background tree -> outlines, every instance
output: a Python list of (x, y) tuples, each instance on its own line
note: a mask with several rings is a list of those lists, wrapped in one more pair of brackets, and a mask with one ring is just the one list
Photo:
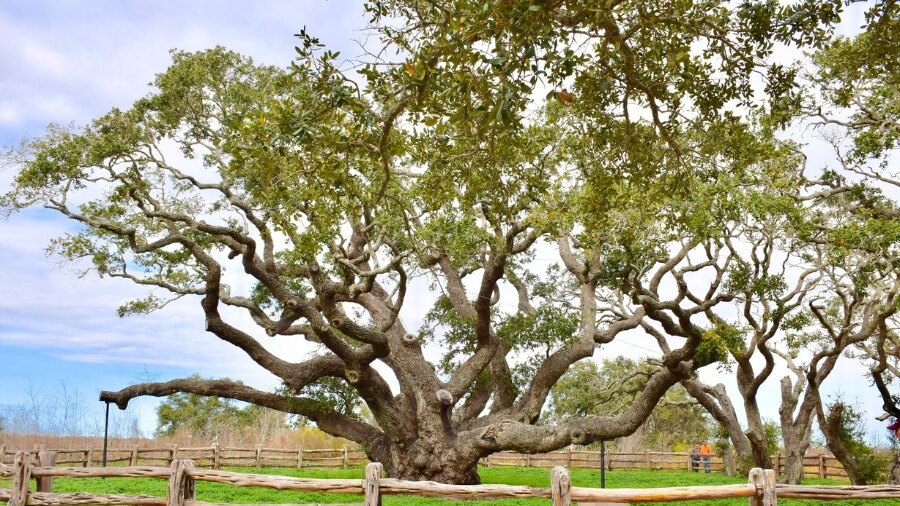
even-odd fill
[[(705, 385), (696, 377), (682, 378), (681, 383), (727, 431), (738, 455), (738, 468), (747, 473), (751, 466), (772, 467), (762, 417), (758, 404), (758, 391), (774, 370), (774, 357), (767, 344), (780, 337), (781, 324), (801, 307), (802, 301), (819, 285), (821, 260), (803, 254), (804, 244), (789, 235), (789, 222), (799, 210), (793, 198), (796, 185), (783, 183), (797, 177), (789, 148), (782, 152), (781, 170), (771, 172), (769, 176), (782, 183), (763, 188), (757, 187), (735, 194), (733, 205), (747, 214), (737, 218), (726, 216), (727, 221), (721, 224), (723, 234), (710, 241), (695, 263), (713, 266), (718, 276), (717, 289), (721, 295), (704, 305), (702, 312), (683, 316), (679, 326), (661, 329), (644, 323), (643, 329), (662, 342), (666, 333), (686, 336), (695, 332), (705, 337), (702, 352), (697, 358), (703, 365), (712, 364), (735, 373), (748, 425), (744, 432), (731, 400), (722, 386)], [(694, 269), (684, 269), (674, 274), (679, 285), (688, 285)], [(698, 293), (693, 297), (701, 301), (705, 295)]]
[(168, 396), (158, 407), (156, 411), (158, 420), (155, 432), (156, 437), (174, 436), (180, 432), (190, 436), (204, 439), (215, 440), (223, 429), (238, 425), (238, 414), (241, 409), (237, 407), (229, 400), (216, 397), (208, 397), (191, 394), (179, 393)]
[[(547, 421), (556, 423), (591, 415), (615, 415), (627, 408), (652, 374), (656, 367), (643, 364), (624, 357), (604, 360), (599, 367), (594, 361), (579, 362), (570, 369), (553, 388), (550, 397), (551, 405), (545, 417)], [(631, 438), (638, 436), (637, 446), (656, 451), (675, 451), (687, 448), (694, 443), (709, 438), (711, 431), (710, 419), (705, 410), (689, 397), (683, 387), (676, 385), (668, 390), (647, 419)]]
[(800, 185), (792, 185), (778, 195), (763, 196), (755, 190), (745, 193), (745, 209), (750, 210), (749, 216), (734, 226), (732, 235), (726, 237), (727, 263), (722, 264), (727, 273), (725, 292), (731, 295), (729, 300), (708, 309), (703, 316), (714, 325), (706, 331), (720, 365), (734, 370), (746, 414), (747, 430), (743, 430), (733, 405), (722, 386), (705, 385), (691, 377), (681, 382), (729, 433), (739, 457), (738, 466), (745, 473), (751, 465), (770, 467), (771, 461), (758, 400), (760, 388), (770, 380), (779, 357), (794, 373), (797, 379), (781, 378), (780, 422), (786, 457), (784, 480), (793, 484), (802, 479), (802, 459), (808, 444), (820, 387), (832, 371), (843, 353), (851, 347), (872, 337), (882, 323), (892, 316), (898, 286), (896, 273), (877, 256), (851, 251), (835, 252), (821, 225), (830, 218), (828, 210), (809, 206)]
[[(358, 419), (372, 419), (363, 415), (361, 407), (362, 402), (357, 391), (348, 383), (332, 377), (325, 377), (305, 388), (304, 392), (309, 399), (319, 404), (323, 410), (331, 410), (349, 418)], [(299, 415), (292, 423), (297, 426), (306, 426), (311, 420)], [(283, 395), (292, 395), (285, 386), (279, 393)]]
[[(286, 428), (285, 413), (250, 404), (242, 406), (230, 399), (211, 396), (203, 396), (191, 393), (177, 393), (167, 396), (156, 409), (157, 417), (156, 437), (173, 437), (181, 435), (204, 440), (217, 440), (221, 437), (232, 436), (251, 427), (258, 441), (262, 442), (275, 431)], [(204, 381), (199, 375), (192, 375), (189, 380)]]
[[(900, 70), (894, 55), (900, 46), (900, 9), (895, 1), (876, 2), (867, 13), (863, 31), (858, 36), (835, 38), (815, 53), (813, 71), (807, 76), (810, 92), (804, 111), (808, 120), (822, 132), (822, 138), (833, 146), (836, 162), (810, 178), (817, 197), (832, 207), (832, 219), (823, 226), (831, 230), (826, 239), (837, 251), (860, 250), (882, 258), (882, 262), (893, 266), (897, 264), (898, 223), (897, 202), (893, 195), (898, 185), (896, 155), (900, 130)], [(900, 417), (896, 394), (888, 386), (892, 377), (896, 377), (897, 353), (895, 323), (889, 318), (870, 340), (857, 344), (861, 357), (871, 365), (871, 377), (882, 398), (885, 411), (894, 417)], [(900, 455), (895, 454), (891, 480), (900, 483)]]
[[(779, 411), (786, 455), (785, 480), (793, 484), (803, 477), (802, 459), (809, 445), (809, 436), (813, 419), (821, 402), (821, 385), (830, 374), (845, 351), (877, 334), (878, 330), (895, 312), (898, 284), (896, 272), (877, 272), (870, 263), (862, 262), (855, 271), (847, 269), (849, 276), (835, 279), (833, 270), (826, 270), (834, 282), (831, 292), (839, 298), (832, 300), (810, 300), (809, 307), (814, 326), (804, 332), (789, 332), (786, 339), (790, 352), (783, 352), (773, 348), (773, 352), (781, 356), (797, 379), (792, 383), (788, 376), (781, 379), (782, 404)], [(802, 367), (794, 362), (803, 349), (812, 356)], [(807, 316), (800, 313), (799, 318), (803, 319)]]
[[(338, 57), (304, 29), (298, 59), (288, 70), (261, 66), (221, 48), (194, 54), (174, 52), (172, 66), (154, 80), (154, 92), (127, 110), (114, 110), (78, 132), (52, 125), (43, 136), (25, 141), (4, 158), (19, 169), (12, 191), (1, 200), (7, 211), (40, 204), (77, 222), (83, 228), (52, 243), (51, 249), (66, 260), (88, 259), (97, 275), (128, 280), (154, 290), (145, 298), (122, 305), (120, 315), (152, 312), (181, 297), (198, 301), (208, 331), (238, 348), (285, 383), (290, 395), (264, 392), (230, 380), (178, 379), (162, 383), (141, 383), (100, 397), (123, 407), (135, 396), (183, 393), (235, 399), (307, 417), (326, 432), (359, 442), (372, 460), (382, 462), (390, 476), (458, 483), (477, 483), (477, 460), (501, 449), (538, 452), (634, 432), (669, 387), (715, 359), (708, 353), (695, 362), (707, 338), (693, 318), (733, 296), (721, 290), (725, 271), (712, 259), (693, 265), (693, 255), (719, 250), (721, 224), (741, 214), (730, 197), (768, 172), (770, 154), (730, 106), (759, 107), (750, 77), (764, 76), (766, 114), (781, 117), (795, 105), (794, 71), (766, 61), (774, 44), (817, 44), (839, 12), (840, 3), (744, 4), (733, 10), (726, 2), (621, 2), (604, 9), (569, 2), (433, 2), (386, 0), (367, 3), (379, 46), (354, 67), (358, 74), (344, 73)], [(655, 328), (663, 357), (629, 407), (616, 416), (590, 416), (553, 425), (535, 426), (550, 390), (569, 368), (624, 331), (639, 326)], [(453, 371), (433, 366), (424, 352), (422, 335), (405, 323), (406, 299), (422, 278), (444, 311), (436, 339), (450, 333)], [(346, 415), (315, 396), (315, 385), (326, 377), (348, 383), (374, 416), (375, 425)], [(555, 243), (561, 283), (553, 290), (537, 291), (526, 275), (543, 242)], [(278, 335), (319, 344), (323, 352), (295, 364), (273, 354), (262, 343)], [(233, 274), (253, 290), (232, 291), (225, 279)], [(709, 272), (712, 282), (676, 283)], [(560, 313), (553, 302), (574, 292)], [(660, 283), (674, 278), (676, 290)]]

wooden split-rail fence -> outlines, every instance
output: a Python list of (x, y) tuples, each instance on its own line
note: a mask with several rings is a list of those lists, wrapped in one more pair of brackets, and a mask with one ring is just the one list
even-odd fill
[[(251, 448), (229, 447), (214, 444), (210, 446), (198, 447), (181, 447), (174, 445), (161, 448), (144, 448), (137, 446), (126, 448), (108, 449), (106, 463), (113, 466), (137, 466), (141, 465), (158, 466), (168, 466), (177, 459), (189, 459), (194, 461), (197, 466), (215, 469), (222, 467), (274, 467), (278, 468), (333, 467), (345, 468), (364, 465), (370, 462), (361, 450), (351, 448), (346, 445), (339, 449), (275, 448), (267, 448), (259, 445)], [(103, 450), (98, 448), (85, 448), (83, 449), (46, 449), (56, 452), (58, 465), (93, 467), (102, 465), (103, 457)], [(16, 451), (7, 449), (5, 445), (0, 445), (0, 463), (11, 463)], [(35, 449), (34, 454), (45, 449), (39, 447)]]
[[(575, 468), (599, 469), (601, 462), (601, 455), (599, 451), (576, 450), (571, 448), (555, 452), (536, 454), (522, 454), (514, 452), (499, 452), (482, 459), (481, 464), (488, 466), (551, 467), (558, 465)], [(606, 470), (642, 469), (647, 470), (692, 470), (691, 454), (683, 452), (625, 452), (607, 451), (604, 458)], [(848, 476), (842, 465), (836, 458), (823, 455), (811, 455), (804, 458), (804, 476), (812, 476), (822, 478), (844, 478)], [(709, 463), (711, 471), (722, 472), (726, 469), (723, 459), (717, 456), (712, 456)], [(777, 452), (771, 457), (778, 475), (785, 469), (785, 457)], [(704, 462), (700, 461), (699, 472), (705, 471)]]
[[(551, 488), (503, 485), (455, 485), (384, 478), (381, 463), (370, 463), (365, 467), (365, 479), (313, 479), (242, 473), (198, 468), (190, 459), (177, 459), (168, 467), (137, 466), (93, 468), (55, 466), (56, 452), (39, 452), (36, 467), (30, 452), (17, 452), (12, 466), (0, 465), (0, 477), (12, 477), (11, 489), (0, 488), (0, 501), (6, 501), (9, 506), (74, 506), (87, 504), (104, 505), (179, 506), (225, 506), (198, 500), (195, 493), (197, 481), (222, 483), (240, 487), (256, 487), (307, 492), (328, 492), (362, 494), (365, 498), (361, 506), (380, 506), (382, 495), (394, 494), (457, 499), (540, 498), (551, 500), (552, 506), (571, 506), (573, 501), (584, 503), (603, 503), (660, 502), (747, 497), (751, 506), (775, 506), (779, 497), (820, 500), (900, 498), (900, 486), (793, 486), (776, 484), (774, 470), (752, 469), (747, 484), (636, 489), (600, 489), (572, 486), (568, 469), (559, 465), (551, 469)], [(155, 478), (168, 480), (167, 497), (115, 494), (52, 493), (54, 477)], [(32, 477), (36, 482), (36, 491), (28, 490)]]
[[(193, 460), (198, 467), (217, 469), (221, 467), (264, 467), (287, 468), (322, 467), (346, 467), (362, 466), (370, 462), (363, 452), (346, 445), (338, 449), (272, 448), (257, 446), (251, 448), (229, 447), (214, 444), (202, 447), (180, 447), (173, 445), (162, 448), (142, 448), (138, 446), (108, 450), (107, 463), (114, 466), (162, 465), (167, 466), (179, 458)], [(522, 454), (514, 452), (499, 452), (482, 459), (480, 464), (486, 466), (510, 466), (551, 468), (555, 466), (574, 468), (599, 469), (601, 461), (601, 452), (570, 447), (564, 450), (537, 454)], [(607, 471), (629, 469), (664, 470), (692, 469), (690, 454), (682, 452), (622, 452), (606, 451), (605, 462)], [(824, 478), (847, 477), (847, 473), (837, 459), (823, 455), (805, 457), (804, 462), (804, 475)], [(100, 466), (103, 450), (95, 448), (57, 450), (59, 465), (89, 467)], [(0, 444), (0, 463), (11, 463), (15, 452)], [(713, 456), (710, 463), (711, 471), (723, 472), (726, 466), (721, 458)], [(784, 469), (785, 458), (777, 452), (772, 458), (777, 475)], [(35, 453), (45, 448), (35, 448)]]

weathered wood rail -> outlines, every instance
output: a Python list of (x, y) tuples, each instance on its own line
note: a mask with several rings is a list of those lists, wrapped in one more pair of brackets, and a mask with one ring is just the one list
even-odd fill
[[(370, 463), (362, 451), (345, 446), (339, 449), (269, 448), (259, 446), (251, 448), (227, 447), (214, 445), (201, 447), (140, 448), (136, 446), (109, 450), (107, 461), (110, 465), (156, 465), (169, 466), (176, 459), (192, 459), (197, 467), (216, 469), (223, 467), (266, 467), (285, 468), (361, 466)], [(522, 454), (514, 452), (499, 452), (481, 460), (482, 466), (508, 466), (549, 468), (558, 467), (598, 469), (601, 461), (600, 452), (570, 447), (564, 450), (538, 454)], [(682, 452), (624, 452), (606, 451), (606, 470), (638, 469), (657, 470), (691, 469), (690, 454)], [(847, 477), (846, 472), (836, 458), (821, 455), (804, 458), (804, 475), (822, 478)], [(102, 459), (102, 449), (54, 449), (58, 455), (57, 464), (86, 467), (99, 466)], [(15, 452), (0, 445), (0, 464), (11, 464)], [(726, 466), (720, 457), (712, 456), (710, 466), (713, 472), (723, 472)], [(785, 459), (779, 452), (772, 457), (777, 475), (784, 469)]]
[[(570, 449), (547, 453), (530, 455), (513, 452), (501, 452), (493, 454), (482, 460), (481, 464), (488, 466), (549, 467), (560, 465), (572, 468), (585, 468), (596, 469), (600, 467), (601, 460), (600, 451)], [(605, 457), (606, 469), (611, 471), (624, 469), (669, 470), (691, 469), (691, 457), (689, 453), (681, 452), (625, 452), (607, 451)], [(847, 473), (836, 458), (823, 455), (815, 456), (804, 457), (804, 475), (824, 478), (847, 477)], [(726, 468), (723, 459), (717, 456), (711, 456), (710, 469), (715, 472), (722, 472)], [(777, 452), (772, 458), (776, 465), (776, 471), (780, 475), (785, 466), (785, 457)], [(703, 469), (703, 461), (700, 465), (701, 473)]]
[[(776, 484), (774, 470), (753, 469), (747, 484), (636, 489), (598, 489), (572, 486), (568, 469), (559, 465), (551, 470), (551, 488), (503, 485), (484, 485), (470, 486), (408, 481), (384, 478), (381, 463), (371, 463), (366, 467), (364, 479), (313, 479), (242, 473), (197, 468), (190, 459), (176, 459), (170, 467), (134, 466), (98, 468), (53, 467), (52, 463), (57, 455), (45, 451), (39, 456), (40, 466), (32, 466), (32, 456), (27, 452), (18, 452), (12, 466), (0, 466), (0, 476), (12, 476), (12, 489), (0, 489), (0, 501), (6, 501), (9, 506), (62, 506), (134, 504), (149, 506), (223, 506), (219, 504), (197, 500), (195, 490), (196, 481), (224, 483), (240, 487), (257, 487), (308, 492), (335, 492), (361, 494), (365, 499), (364, 506), (380, 506), (382, 496), (393, 494), (464, 499), (541, 498), (550, 500), (553, 506), (571, 506), (572, 501), (613, 503), (660, 502), (747, 497), (751, 506), (774, 506), (779, 498), (795, 498), (819, 500), (852, 499), (900, 499), (900, 486), (792, 486)], [(159, 478), (168, 480), (167, 497), (112, 494), (52, 493), (53, 477)], [(29, 491), (29, 480), (35, 478), (38, 490)]]
[[(288, 468), (321, 467), (349, 467), (366, 465), (369, 461), (361, 450), (350, 448), (346, 445), (339, 449), (273, 448), (258, 446), (251, 448), (228, 447), (214, 444), (210, 446), (198, 447), (180, 447), (173, 445), (163, 448), (143, 448), (136, 446), (126, 448), (108, 449), (107, 454), (107, 464), (117, 466), (161, 465), (168, 466), (176, 459), (192, 459), (197, 466), (215, 469), (222, 467), (265, 467)], [(86, 468), (102, 465), (102, 448), (85, 448), (83, 449), (46, 449), (57, 452), (57, 465), (79, 466)], [(4, 445), (0, 445), (0, 465), (12, 463), (13, 456), (19, 451), (29, 451), (24, 449), (16, 451), (8, 450)], [(39, 448), (31, 453), (35, 454), (44, 448)]]

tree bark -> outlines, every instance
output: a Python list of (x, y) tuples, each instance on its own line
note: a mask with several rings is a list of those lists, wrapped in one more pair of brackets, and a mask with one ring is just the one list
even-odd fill
[(745, 407), (747, 414), (748, 428), (745, 433), (750, 444), (754, 466), (766, 469), (771, 469), (773, 466), (761, 414), (759, 411), (755, 398), (745, 400)]
[(731, 447), (725, 443), (723, 451), (723, 459), (726, 476), (735, 476), (736, 470), (735, 453)]
[[(754, 466), (764, 469), (772, 469), (773, 467), (766, 437), (762, 416), (758, 407), (757, 398), (760, 386), (769, 378), (774, 367), (774, 359), (765, 346), (766, 335), (757, 332), (751, 344), (743, 355), (733, 355), (737, 363), (737, 371), (738, 387), (744, 403), (748, 428), (745, 433), (750, 446)], [(758, 374), (754, 372), (753, 366), (750, 360), (753, 350), (758, 350), (765, 360), (765, 365)]]
[(810, 429), (808, 425), (805, 430), (801, 427), (792, 427), (788, 430), (782, 429), (782, 436), (784, 441), (785, 451), (785, 458), (784, 471), (781, 482), (794, 485), (800, 484), (804, 476), (803, 462), (806, 451), (809, 447)]
[(703, 385), (698, 379), (692, 378), (680, 381), (690, 395), (700, 403), (726, 431), (733, 446), (736, 455), (731, 455), (730, 449), (725, 450), (731, 463), (732, 472), (736, 471), (747, 477), (754, 464), (754, 457), (750, 440), (743, 430), (738, 419), (734, 406), (726, 393), (724, 385), (720, 383), (714, 386)]
[(467, 484), (480, 484), (480, 477), (477, 471), (477, 464), (482, 454), (471, 444), (458, 444), (458, 441), (439, 434), (431, 434), (409, 441), (405, 441), (391, 446), (390, 459), (387, 464), (382, 463), (388, 476), (415, 481), (434, 481), (442, 483)]
[(785, 452), (785, 460), (784, 471), (781, 481), (786, 484), (796, 485), (800, 483), (804, 476), (803, 461), (810, 442), (812, 424), (815, 417), (815, 405), (818, 399), (818, 395), (807, 391), (804, 401), (800, 404), (796, 417), (794, 417), (794, 411), (798, 404), (798, 397), (789, 377), (785, 376), (781, 379), (782, 401), (779, 411), (781, 419), (782, 436)]
[(867, 485), (866, 481), (862, 474), (858, 464), (855, 459), (840, 439), (840, 426), (843, 413), (844, 405), (840, 403), (835, 403), (832, 407), (829, 413), (825, 415), (824, 410), (820, 401), (817, 407), (817, 415), (819, 419), (819, 426), (826, 440), (827, 445), (834, 455), (837, 460), (841, 463), (853, 485)]

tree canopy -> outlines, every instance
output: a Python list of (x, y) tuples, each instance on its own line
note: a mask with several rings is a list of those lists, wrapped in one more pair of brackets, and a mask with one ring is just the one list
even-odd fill
[[(810, 295), (822, 293), (859, 270), (855, 262), (847, 270), (822, 243), (835, 211), (809, 224), (811, 198), (796, 146), (775, 136), (775, 129), (805, 111), (798, 69), (777, 61), (772, 53), (783, 47), (824, 48), (842, 8), (841, 2), (681, 2), (457, 1), (383, 0), (366, 3), (374, 41), (359, 59), (344, 59), (305, 29), (298, 34), (297, 59), (285, 68), (267, 67), (220, 47), (195, 53), (172, 51), (172, 65), (153, 80), (153, 91), (126, 110), (115, 109), (80, 130), (56, 126), (6, 152), (5, 159), (19, 168), (13, 189), (0, 200), (7, 212), (41, 204), (82, 225), (79, 231), (53, 241), (51, 250), (68, 261), (89, 260), (92, 272), (148, 286), (148, 297), (121, 305), (120, 315), (154, 312), (176, 297), (197, 300), (207, 331), (238, 348), (285, 383), (283, 393), (264, 392), (231, 380), (182, 379), (134, 385), (101, 397), (122, 407), (138, 395), (210, 395), (240, 400), (307, 417), (328, 433), (356, 441), (393, 476), (472, 484), (479, 458), (500, 450), (537, 452), (629, 434), (641, 425), (672, 384), (690, 381), (697, 369), (759, 351)], [(663, 353), (630, 403), (613, 413), (539, 424), (550, 391), (571, 367), (625, 331), (644, 331)], [(301, 362), (289, 362), (266, 349), (266, 340), (278, 337), (315, 342), (322, 351)], [(367, 421), (334, 403), (335, 381), (353, 390), (373, 416)], [(894, 271), (880, 269), (876, 277), (892, 295)], [(428, 314), (412, 314), (414, 298), (434, 301)], [(743, 321), (717, 310), (734, 303), (743, 308)], [(783, 268), (786, 256), (801, 263), (799, 278)], [(435, 343), (444, 354), (436, 360), (427, 353)], [(837, 279), (820, 271), (833, 264)]]

